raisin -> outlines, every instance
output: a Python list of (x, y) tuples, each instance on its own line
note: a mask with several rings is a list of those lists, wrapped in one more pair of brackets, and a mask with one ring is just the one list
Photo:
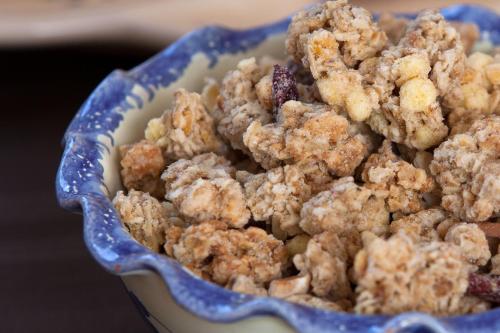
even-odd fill
[(288, 69), (287, 67), (279, 65), (274, 65), (274, 69), (272, 83), (272, 93), (275, 113), (286, 101), (298, 99), (298, 92), (295, 79), (292, 73)]
[(471, 273), (469, 276), (469, 283), (467, 293), (471, 295), (475, 296), (484, 300), (496, 303), (500, 303), (500, 276), (496, 275), (481, 274), (475, 273)]

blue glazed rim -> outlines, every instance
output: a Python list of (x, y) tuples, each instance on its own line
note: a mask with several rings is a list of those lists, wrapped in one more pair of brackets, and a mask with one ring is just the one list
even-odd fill
[[(254, 48), (269, 37), (286, 31), (290, 19), (254, 29), (238, 31), (217, 27), (208, 27), (192, 32), (149, 60), (128, 72), (115, 70), (97, 87), (80, 109), (68, 127), (63, 140), (65, 147), (56, 178), (56, 191), (59, 204), (64, 208), (74, 212), (82, 212), (84, 220), (84, 240), (89, 250), (100, 265), (110, 272), (116, 274), (146, 270), (157, 272), (165, 282), (175, 301), (188, 311), (199, 317), (215, 322), (232, 322), (256, 315), (272, 315), (281, 318), (299, 332), (398, 332), (405, 330), (441, 333), (450, 332), (500, 332), (500, 308), (474, 315), (438, 318), (419, 313), (407, 313), (396, 316), (364, 316), (353, 314), (329, 312), (279, 300), (235, 293), (195, 277), (182, 268), (176, 261), (165, 256), (153, 253), (133, 240), (123, 228), (105, 191), (103, 181), (103, 168), (99, 161), (107, 148), (97, 137), (102, 136), (109, 138), (113, 146), (113, 132), (120, 124), (126, 112), (137, 104), (141, 108), (143, 99), (132, 92), (133, 85), (139, 85), (148, 92), (148, 99), (152, 99), (157, 88), (167, 86), (181, 77), (194, 54), (202, 52), (210, 59), (210, 66), (216, 65), (219, 55), (236, 53)], [(482, 32), (488, 32), (490, 40), (495, 44), (500, 44), (500, 18), (497, 14), (482, 7), (462, 5), (444, 8), (442, 12), (446, 19), (477, 23)]]

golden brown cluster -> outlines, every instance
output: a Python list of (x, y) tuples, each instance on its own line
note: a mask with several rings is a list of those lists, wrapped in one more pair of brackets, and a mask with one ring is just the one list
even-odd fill
[(268, 57), (243, 59), (219, 81), (207, 78), (201, 94), (180, 89), (175, 92), (173, 106), (148, 123), (143, 140), (120, 147), (122, 183), (129, 192), (118, 191), (113, 202), (124, 226), (136, 240), (154, 251), (168, 255), (199, 276), (236, 292), (274, 297), (323, 309), (369, 314), (392, 314), (408, 311), (421, 311), (437, 315), (456, 315), (485, 311), (500, 299), (491, 289), (500, 273), (500, 255), (497, 238), (500, 233), (500, 54), (470, 53), (479, 35), (476, 26), (446, 22), (437, 11), (425, 11), (411, 21), (384, 14), (377, 23), (368, 11), (342, 0), (325, 2), (293, 16), (286, 39), (287, 62)]

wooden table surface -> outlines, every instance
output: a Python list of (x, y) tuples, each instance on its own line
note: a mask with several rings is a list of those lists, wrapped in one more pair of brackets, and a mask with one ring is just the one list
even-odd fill
[[(78, 108), (96, 85), (114, 68), (127, 69), (141, 62), (153, 54), (155, 50), (131, 49), (121, 45), (88, 45), (42, 49), (0, 50), (0, 98), (1, 103), (0, 140), (1, 163), (0, 184), (0, 316), (0, 332), (14, 333), (19, 332), (149, 332), (150, 328), (142, 319), (130, 301), (119, 279), (103, 271), (88, 254), (82, 240), (82, 228), (81, 217), (64, 211), (57, 206), (54, 190), (54, 178), (62, 150), (60, 144), (64, 130)], [(418, 2), (396, 1), (383, 1), (397, 11), (402, 4), (421, 7), (431, 1), (422, 0)], [(376, 5), (373, 1), (356, 0), (371, 7)], [(499, 6), (500, 1), (483, 1), (483, 3)], [(438, 1), (440, 5), (452, 1)]]

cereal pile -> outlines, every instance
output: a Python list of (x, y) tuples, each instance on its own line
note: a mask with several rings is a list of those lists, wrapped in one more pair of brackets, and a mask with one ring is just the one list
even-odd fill
[(173, 258), (200, 277), (237, 292), (274, 297), (319, 308), (365, 314), (392, 314), (408, 311), (422, 311), (440, 316), (481, 312), (500, 302), (500, 255), (498, 248), (500, 205), (500, 51), (488, 53), (470, 52), (479, 33), (473, 25), (449, 23), (436, 11), (423, 11), (413, 22), (383, 14), (378, 24), (368, 11), (342, 0), (326, 2), (292, 17), (286, 41), (287, 60), (245, 58), (219, 82), (208, 78), (201, 94), (180, 89), (175, 92), (173, 106), (147, 124), (143, 141), (120, 147), (122, 180), (127, 192), (118, 191), (113, 202), (126, 229), (145, 247)]

